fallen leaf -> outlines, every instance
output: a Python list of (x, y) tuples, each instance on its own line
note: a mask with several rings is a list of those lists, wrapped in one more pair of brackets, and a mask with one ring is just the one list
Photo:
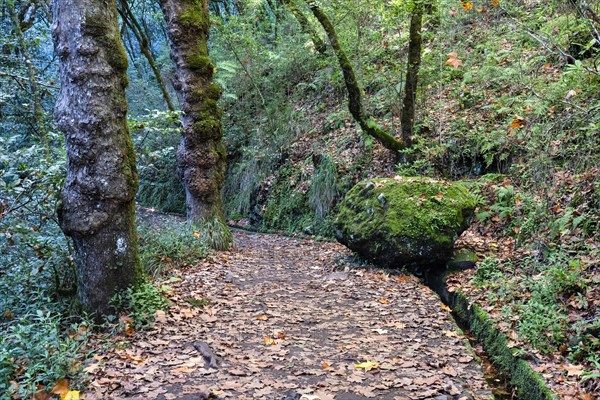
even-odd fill
[(461, 1), (461, 6), (463, 7), (464, 11), (468, 11), (473, 8), (473, 3), (472, 3), (469, 1)]
[(522, 117), (516, 114), (510, 126), (511, 129), (522, 129), (526, 124), (526, 120)]
[(377, 301), (382, 304), (390, 304), (390, 301), (388, 299), (381, 297), (383, 298), (379, 298)]
[(52, 390), (51, 391), (52, 394), (56, 394), (61, 396), (61, 397), (65, 395), (69, 392), (69, 383), (67, 379), (58, 379), (56, 384)]
[(445, 366), (442, 370), (443, 373), (449, 376), (456, 377), (458, 374), (456, 370), (451, 366)]
[(388, 330), (377, 328), (379, 329), (372, 329), (372, 331), (377, 333), (381, 335), (389, 333), (388, 332)]
[(453, 52), (446, 55), (448, 56), (448, 60), (445, 63), (445, 65), (449, 65), (453, 66), (455, 70), (458, 69), (459, 66), (463, 65), (463, 62), (457, 58), (458, 56), (457, 52)]
[(189, 373), (194, 371), (194, 369), (188, 366), (184, 365), (182, 366), (171, 370), (171, 373), (177, 374), (184, 373)]
[(368, 371), (372, 369), (376, 369), (378, 368), (378, 364), (375, 362), (367, 360), (367, 361), (357, 364), (353, 365), (356, 367), (354, 368), (363, 369), (366, 371)]
[(574, 365), (570, 364), (562, 367), (563, 369), (567, 371), (567, 376), (577, 376), (577, 377), (581, 376), (584, 370), (584, 366), (582, 365)]
[(275, 345), (277, 344), (276, 340), (273, 339), (269, 337), (264, 337), (263, 340), (265, 345)]
[(69, 391), (63, 396), (61, 396), (61, 400), (79, 400), (80, 398), (80, 392), (78, 391)]

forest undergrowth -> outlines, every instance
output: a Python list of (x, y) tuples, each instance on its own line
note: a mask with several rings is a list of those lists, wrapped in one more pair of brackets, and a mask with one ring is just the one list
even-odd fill
[[(459, 244), (474, 249), (480, 257), (477, 269), (452, 278), (450, 285), (484, 306), (523, 357), (530, 360), (563, 398), (588, 399), (600, 392), (600, 281), (598, 235), (600, 208), (600, 134), (600, 53), (597, 42), (599, 5), (582, 12), (583, 1), (491, 0), (459, 1), (433, 1), (425, 16), (413, 146), (396, 156), (362, 133), (347, 109), (343, 75), (331, 50), (321, 53), (283, 2), (265, 1), (214, 2), (210, 50), (223, 94), (221, 101), (229, 164), (223, 196), (229, 223), (256, 229), (306, 233), (330, 241), (338, 202), (357, 181), (377, 176), (420, 175), (465, 181), (480, 200), (475, 222)], [(47, 13), (32, 2), (23, 20), (23, 31), (32, 61), (25, 62), (8, 16), (3, 13), (0, 65), (0, 142), (0, 230), (0, 391), (25, 398), (41, 385), (49, 389), (60, 379), (82, 380), (83, 361), (88, 355), (87, 339), (94, 322), (82, 315), (74, 296), (76, 288), (72, 246), (59, 230), (56, 209), (66, 169), (64, 143), (52, 118), (57, 76)], [(381, 126), (400, 137), (400, 118), (405, 80), (409, 17), (415, 1), (339, 1), (323, 7), (330, 15), (364, 89), (365, 106)], [(141, 47), (131, 32), (124, 31), (124, 43), (130, 55), (129, 124), (136, 150), (140, 185), (137, 200), (143, 206), (174, 213), (185, 212), (185, 197), (177, 176), (175, 154), (180, 138), (179, 112), (167, 111), (152, 70), (140, 58)], [(202, 259), (209, 253), (203, 228), (139, 226), (141, 257), (150, 280)], [(167, 307), (161, 300), (161, 286), (149, 284), (118, 299), (126, 318), (113, 321), (114, 332), (145, 327), (156, 308)], [(152, 1), (134, 1), (132, 8), (145, 27), (155, 60), (173, 97), (172, 72), (159, 7)], [(34, 115), (34, 94), (27, 85), (28, 64), (35, 67), (39, 101), (46, 115), (41, 130)], [(315, 20), (310, 26), (325, 40)]]

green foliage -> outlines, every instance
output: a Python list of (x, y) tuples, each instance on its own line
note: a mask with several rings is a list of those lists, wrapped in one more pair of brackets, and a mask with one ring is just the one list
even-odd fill
[(473, 284), (480, 287), (488, 285), (502, 278), (503, 276), (503, 270), (500, 262), (498, 259), (491, 257), (487, 257), (482, 261), (478, 264), (476, 274), (473, 280)]
[(185, 209), (185, 195), (180, 181), (177, 176), (176, 169), (176, 150), (180, 140), (181, 128), (179, 119), (180, 113), (173, 113), (156, 110), (152, 110), (129, 121), (129, 126), (135, 143), (137, 155), (137, 164), (139, 176), (139, 187), (137, 198), (140, 204), (166, 212), (176, 212), (183, 213)]
[(203, 259), (209, 252), (210, 233), (187, 223), (173, 224), (171, 223), (165, 226), (154, 226), (143, 224), (139, 226), (139, 251), (142, 265), (145, 269), (146, 273), (153, 277), (158, 277), (165, 274), (174, 269), (194, 264)]
[(535, 347), (545, 351), (550, 351), (556, 348), (565, 341), (568, 321), (564, 308), (559, 304), (554, 301), (548, 302), (543, 294), (539, 291), (534, 291), (532, 298), (522, 305), (519, 312), (520, 320), (518, 326), (518, 334), (525, 339)]
[(329, 214), (336, 200), (338, 194), (337, 179), (337, 172), (335, 163), (333, 158), (327, 154), (322, 156), (314, 174), (311, 180), (311, 186), (309, 192), (309, 202), (315, 213), (316, 217), (322, 218)]
[(39, 145), (32, 145), (22, 136), (0, 137), (1, 146), (8, 151), (0, 153), (0, 262), (0, 343), (0, 392), (12, 397), (27, 397), (34, 393), (37, 385), (55, 385), (56, 379), (68, 377), (73, 380), (80, 379), (81, 365), (86, 356), (84, 350), (89, 323), (81, 313), (77, 301), (69, 296), (75, 293), (76, 278), (70, 242), (61, 232), (56, 219), (55, 211), (65, 173), (65, 159), (61, 138), (52, 132), (49, 136), (53, 151), (50, 157), (45, 158), (45, 149)]
[[(584, 264), (580, 260), (571, 258), (560, 251), (554, 251), (544, 260), (530, 258), (514, 261), (505, 260), (501, 261), (495, 258), (487, 258), (478, 264), (477, 271), (473, 281), (474, 286), (486, 288), (488, 300), (501, 302), (509, 314), (516, 313), (518, 321), (516, 327), (519, 336), (540, 350), (551, 351), (567, 341), (576, 328), (569, 324), (567, 300), (572, 296), (586, 291), (588, 287)], [(524, 289), (528, 294), (523, 294)]]
[[(0, 348), (0, 398), (26, 398), (37, 391), (37, 385), (53, 386), (59, 378), (78, 379), (81, 373), (82, 363), (86, 357), (84, 350), (88, 336), (88, 325), (84, 322), (73, 322), (69, 324), (56, 312), (45, 307), (26, 314), (21, 314), (16, 321), (3, 322), (0, 326), (0, 340), (3, 344)], [(44, 301), (52, 307), (53, 301), (49, 298)], [(1, 397), (3, 392), (7, 397)]]
[(231, 231), (225, 222), (219, 218), (214, 218), (212, 219), (194, 223), (193, 226), (195, 229), (194, 236), (200, 236), (208, 244), (209, 248), (218, 251), (225, 251), (230, 249), (232, 242), (232, 235)]
[(131, 319), (136, 329), (144, 329), (153, 326), (156, 311), (161, 310), (166, 310), (169, 304), (168, 300), (163, 295), (161, 289), (168, 290), (168, 286), (160, 289), (150, 282), (144, 282), (134, 287), (130, 287), (123, 292), (115, 295), (112, 302), (119, 312), (126, 312)]

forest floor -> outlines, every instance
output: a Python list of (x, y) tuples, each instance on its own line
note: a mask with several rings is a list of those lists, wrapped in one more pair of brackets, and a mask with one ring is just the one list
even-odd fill
[(86, 368), (91, 380), (85, 399), (196, 399), (219, 398), (246, 399), (365, 399), (489, 399), (491, 393), (476, 355), (437, 296), (414, 277), (406, 275), (391, 275), (375, 268), (352, 268), (354, 261), (350, 252), (339, 244), (272, 235), (235, 231), (235, 250), (216, 254), (185, 270), (169, 282), (168, 296), (172, 304), (168, 311), (157, 313), (156, 323), (151, 330), (123, 333), (94, 353), (93, 362)]

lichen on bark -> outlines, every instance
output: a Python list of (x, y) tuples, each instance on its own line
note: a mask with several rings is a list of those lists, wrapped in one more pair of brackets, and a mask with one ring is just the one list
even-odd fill
[(221, 111), (217, 105), (222, 91), (213, 81), (214, 67), (210, 59), (208, 49), (208, 41), (210, 25), (207, 0), (159, 0), (167, 26), (167, 31), (170, 43), (170, 54), (175, 66), (175, 86), (182, 108), (183, 138), (178, 148), (177, 155), (178, 174), (182, 180), (186, 195), (187, 220), (193, 223), (201, 223), (217, 220), (225, 227), (222, 208), (221, 193), (224, 181), (226, 152), (222, 142)]
[(111, 313), (110, 302), (115, 293), (139, 281), (141, 274), (137, 253), (137, 240), (134, 221), (134, 200), (138, 185), (135, 156), (126, 121), (127, 105), (125, 97), (127, 58), (119, 36), (116, 5), (98, 0), (56, 0), (53, 4), (53, 34), (56, 52), (59, 58), (61, 88), (55, 109), (56, 119), (65, 136), (67, 155), (67, 175), (62, 192), (58, 214), (61, 227), (65, 234), (73, 238), (78, 276), (78, 294), (83, 307), (99, 316)]

